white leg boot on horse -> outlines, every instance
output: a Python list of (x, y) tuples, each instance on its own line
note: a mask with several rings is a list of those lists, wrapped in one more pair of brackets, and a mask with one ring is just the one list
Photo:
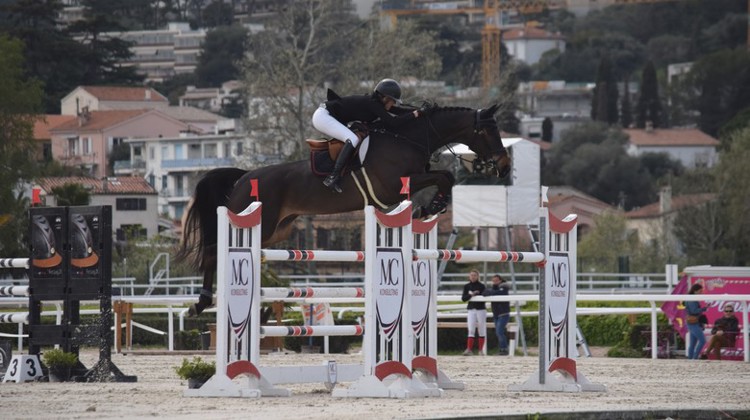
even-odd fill
[(354, 146), (350, 140), (347, 140), (336, 161), (333, 171), (324, 179), (323, 184), (328, 188), (340, 193), (342, 192), (339, 182), (341, 177), (341, 172), (351, 156), (354, 150)]

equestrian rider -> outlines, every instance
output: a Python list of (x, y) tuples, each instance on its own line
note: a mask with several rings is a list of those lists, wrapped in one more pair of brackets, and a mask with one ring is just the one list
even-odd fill
[(342, 140), (345, 144), (337, 159), (332, 173), (323, 180), (323, 185), (339, 193), (343, 192), (339, 184), (342, 169), (360, 140), (346, 125), (353, 121), (372, 122), (379, 118), (387, 128), (395, 129), (406, 122), (419, 117), (419, 111), (398, 106), (401, 102), (401, 87), (394, 79), (383, 79), (376, 86), (372, 94), (366, 95), (352, 95), (326, 101), (314, 112), (312, 119), (313, 127), (322, 133), (335, 139)]

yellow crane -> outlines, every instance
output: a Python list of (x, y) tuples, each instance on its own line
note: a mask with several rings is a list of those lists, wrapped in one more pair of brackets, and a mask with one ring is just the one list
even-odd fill
[[(565, 0), (484, 0), (483, 8), (473, 7), (439, 8), (425, 7), (430, 3), (420, 2), (421, 7), (416, 7), (416, 1), (412, 1), (413, 8), (405, 9), (383, 9), (380, 14), (389, 17), (391, 25), (395, 27), (399, 16), (424, 14), (441, 15), (448, 15), (463, 14), (471, 16), (480, 14), (484, 16), (485, 23), (481, 32), (482, 48), (482, 85), (486, 88), (496, 85), (499, 81), (501, 60), (500, 54), (501, 40), (502, 35), (500, 26), (501, 22), (501, 13), (507, 11), (516, 11), (522, 14), (538, 13), (547, 8), (565, 8), (567, 4)], [(612, 0), (614, 4), (637, 4), (681, 1), (683, 0)], [(747, 47), (750, 51), (750, 0), (748, 0), (748, 26)]]

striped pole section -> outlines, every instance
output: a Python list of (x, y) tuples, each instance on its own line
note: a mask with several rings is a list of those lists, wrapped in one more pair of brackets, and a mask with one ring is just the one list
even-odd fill
[(29, 258), (2, 258), (0, 261), (0, 268), (20, 268), (29, 269)]
[(0, 296), (28, 296), (28, 292), (29, 288), (28, 286), (2, 286), (0, 289)]
[(364, 288), (355, 287), (329, 287), (303, 288), (294, 287), (290, 288), (261, 288), (261, 295), (265, 298), (271, 299), (304, 298), (318, 297), (325, 298), (360, 298), (364, 297)]
[(454, 250), (440, 249), (436, 250), (418, 249), (413, 249), (414, 258), (418, 260), (443, 260), (464, 263), (491, 262), (510, 262), (537, 263), (545, 261), (545, 254), (538, 252), (514, 252), (498, 251)]
[(29, 314), (24, 312), (14, 312), (10, 313), (0, 313), (0, 323), (28, 323)]
[(343, 251), (321, 250), (284, 250), (262, 249), (262, 257), (267, 261), (314, 261), (343, 262), (359, 262), (364, 261), (364, 252), (360, 251)]
[(364, 327), (359, 325), (329, 325), (325, 326), (261, 326), (261, 336), (272, 337), (297, 336), (311, 337), (312, 336), (361, 336), (364, 332)]

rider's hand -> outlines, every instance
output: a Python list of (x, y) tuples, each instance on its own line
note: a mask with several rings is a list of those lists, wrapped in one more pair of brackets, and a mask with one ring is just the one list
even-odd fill
[(417, 118), (418, 118), (420, 114), (419, 110), (414, 110), (413, 113), (414, 117)]

